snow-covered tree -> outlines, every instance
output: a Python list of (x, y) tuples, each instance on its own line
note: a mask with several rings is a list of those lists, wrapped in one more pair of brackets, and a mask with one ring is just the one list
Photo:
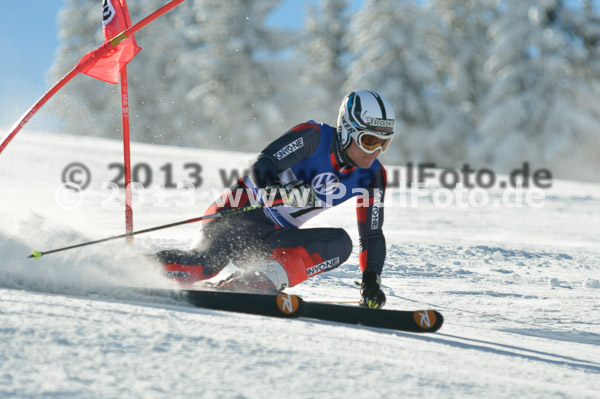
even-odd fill
[(435, 0), (426, 7), (435, 26), (422, 40), (431, 58), (433, 68), (437, 76), (435, 89), (427, 94), (437, 99), (436, 104), (437, 116), (432, 131), (438, 151), (433, 153), (440, 166), (455, 166), (469, 160), (469, 149), (474, 138), (482, 112), (483, 104), (489, 85), (488, 77), (483, 66), (487, 58), (489, 45), (488, 31), (498, 12), (497, 0)]
[(393, 105), (396, 116), (396, 129), (398, 138), (393, 141), (390, 151), (384, 155), (388, 161), (398, 162), (432, 160), (435, 143), (432, 131), (435, 126), (439, 99), (431, 91), (435, 89), (436, 75), (429, 52), (423, 41), (435, 25), (428, 14), (417, 3), (383, 0), (369, 0), (363, 9), (354, 16), (347, 38), (347, 44), (352, 55), (352, 61), (344, 92), (359, 89), (370, 89), (381, 92)]
[(414, 2), (399, 2), (380, 0), (370, 0), (354, 19), (349, 46), (354, 55), (347, 87), (366, 87), (381, 91), (394, 105), (396, 113), (398, 138), (391, 146), (396, 152), (386, 157), (394, 161), (429, 161), (445, 167), (456, 166), (465, 162), (479, 118), (481, 101), (489, 86), (482, 66), (487, 56), (487, 29), (494, 19), (496, 8), (496, 0), (436, 0), (424, 5)]
[[(255, 151), (296, 123), (311, 119), (333, 123), (342, 95), (356, 89), (374, 89), (389, 98), (396, 112), (398, 137), (384, 157), (385, 162), (432, 161), (441, 166), (458, 166), (467, 161), (475, 167), (492, 167), (504, 172), (528, 161), (538, 167), (550, 167), (559, 176), (598, 180), (595, 170), (600, 166), (600, 102), (600, 17), (594, 0), (439, 0), (419, 1), (367, 0), (361, 9), (348, 16), (348, 0), (322, 0), (308, 14), (303, 32), (267, 27), (265, 19), (281, 0), (249, 1), (188, 0), (135, 35), (143, 50), (128, 66), (133, 140)], [(47, 107), (65, 119), (65, 131), (119, 137), (121, 129), (119, 87), (80, 75), (65, 87)], [(101, 8), (83, 0), (65, 0), (59, 19), (61, 45), (50, 73), (52, 80), (60, 78), (86, 53), (104, 41), (101, 29)], [(164, 4), (163, 0), (128, 0), (133, 23)]]
[[(195, 126), (194, 106), (185, 101), (185, 82), (178, 78), (182, 73), (179, 58), (187, 51), (200, 45), (187, 36), (182, 28), (188, 24), (191, 17), (191, 2), (184, 2), (172, 11), (154, 21), (136, 35), (137, 42), (144, 49), (127, 65), (130, 102), (131, 131), (133, 140), (163, 143), (178, 142), (180, 136), (188, 135)], [(58, 95), (49, 106), (64, 120), (65, 130), (71, 133), (117, 137), (121, 135), (120, 100), (120, 87), (103, 82), (84, 75), (78, 75)], [(52, 80), (57, 80), (76, 64), (83, 55), (104, 42), (101, 23), (102, 19), (102, 10), (99, 2), (92, 5), (86, 0), (66, 0), (58, 17), (60, 46), (50, 73)], [(128, 6), (133, 24), (165, 4), (163, 0), (129, 0)]]
[[(492, 26), (493, 49), (485, 65), (492, 79), (485, 115), (480, 124), (481, 144), (476, 150), (486, 162), (490, 162), (500, 168), (510, 168), (524, 161), (554, 169), (558, 176), (574, 176), (592, 178), (597, 174), (591, 169), (600, 166), (597, 155), (600, 150), (599, 130), (600, 122), (600, 107), (595, 99), (600, 95), (598, 44), (599, 34), (597, 13), (591, 8), (584, 14), (581, 8), (569, 8), (560, 0), (539, 0), (531, 2), (507, 0), (505, 12)], [(588, 171), (580, 167), (586, 164)]]
[(279, 4), (279, 0), (252, 2), (237, 0), (224, 2), (220, 0), (203, 0), (194, 2), (195, 24), (187, 29), (203, 40), (204, 45), (184, 55), (189, 74), (191, 70), (197, 77), (196, 83), (187, 93), (187, 99), (195, 104), (205, 123), (201, 128), (203, 137), (211, 138), (202, 142), (212, 147), (257, 150), (264, 145), (265, 139), (277, 137), (286, 129), (280, 109), (281, 97), (277, 82), (271, 81), (274, 74), (271, 66), (274, 55), (288, 44), (287, 37), (265, 26), (265, 19), (269, 12)]
[[(114, 86), (86, 76), (78, 75), (66, 86), (62, 89), (48, 105), (49, 109), (64, 119), (66, 131), (73, 134), (79, 133), (84, 134), (99, 135), (116, 134), (120, 121), (117, 116), (120, 110), (118, 91)], [(49, 72), (50, 81), (56, 81), (67, 73), (81, 58), (87, 52), (95, 48), (104, 41), (101, 28), (102, 12), (101, 6), (98, 1), (92, 7), (87, 0), (65, 0), (64, 5), (59, 14), (58, 21), (58, 36), (60, 45), (56, 53), (55, 60)], [(106, 107), (108, 103), (114, 104), (112, 108)]]
[(323, 0), (318, 7), (310, 7), (307, 13), (304, 36), (298, 47), (297, 62), (300, 67), (300, 86), (305, 89), (305, 94), (300, 96), (303, 101), (301, 106), (314, 120), (334, 123), (340, 102), (345, 94), (343, 86), (347, 78), (347, 43), (343, 40), (349, 28), (348, 0)]
[[(182, 144), (194, 140), (202, 122), (198, 115), (197, 105), (188, 101), (185, 94), (188, 89), (200, 77), (187, 75), (188, 70), (184, 60), (184, 55), (204, 44), (200, 39), (188, 33), (185, 28), (193, 23), (193, 1), (186, 1), (145, 27), (136, 37), (142, 50), (131, 63), (131, 71), (129, 75), (132, 123), (139, 129), (143, 129), (144, 135), (143, 140), (155, 143)], [(133, 21), (139, 20), (165, 4), (165, 0), (129, 0), (128, 5)]]

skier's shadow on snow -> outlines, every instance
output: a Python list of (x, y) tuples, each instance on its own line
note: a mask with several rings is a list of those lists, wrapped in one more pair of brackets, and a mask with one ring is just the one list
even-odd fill
[(600, 363), (593, 362), (536, 350), (510, 345), (481, 340), (436, 332), (435, 335), (419, 335), (401, 332), (393, 332), (395, 335), (407, 338), (417, 339), (423, 341), (436, 343), (465, 349), (478, 350), (484, 352), (536, 361), (559, 366), (566, 366), (593, 372), (600, 373)]

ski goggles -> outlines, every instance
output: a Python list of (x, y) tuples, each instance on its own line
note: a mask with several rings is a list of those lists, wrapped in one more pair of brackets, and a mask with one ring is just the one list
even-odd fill
[(383, 135), (370, 131), (359, 131), (356, 140), (355, 140), (359, 147), (366, 153), (371, 154), (375, 152), (381, 148), (381, 153), (386, 152), (388, 148), (391, 141), (391, 135)]

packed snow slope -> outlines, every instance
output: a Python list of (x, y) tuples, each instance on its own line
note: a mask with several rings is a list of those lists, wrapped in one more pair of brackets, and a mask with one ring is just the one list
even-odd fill
[[(388, 254), (382, 278), (390, 309), (435, 308), (444, 314), (446, 322), (438, 334), (420, 335), (307, 320), (285, 320), (199, 309), (169, 300), (124, 293), (118, 285), (167, 286), (157, 266), (142, 256), (164, 248), (187, 248), (198, 226), (188, 225), (137, 236), (131, 246), (120, 240), (44, 256), (37, 261), (25, 258), (34, 250), (47, 250), (124, 233), (123, 193), (103, 186), (103, 182), (122, 181), (117, 164), (123, 160), (120, 142), (22, 131), (0, 157), (0, 398), (265, 398), (397, 398), (401, 397), (472, 398), (597, 398), (600, 391), (600, 185), (557, 181), (545, 192), (544, 206), (436, 206), (430, 195), (422, 195), (416, 206), (402, 206), (398, 200), (405, 194), (401, 187), (388, 190), (385, 222)], [(135, 195), (134, 225), (136, 230), (197, 217), (254, 155), (134, 144), (131, 153), (137, 180), (148, 182), (146, 190)], [(309, 226), (345, 227), (355, 242), (354, 253), (346, 263), (289, 291), (313, 298), (357, 298), (359, 294), (354, 282), (359, 278), (354, 200), (320, 215)], [(64, 169), (75, 162), (86, 165), (91, 178), (86, 190), (60, 189), (63, 175), (84, 184), (84, 172)], [(186, 181), (196, 184), (196, 189), (162, 188)], [(490, 199), (501, 199), (501, 191), (489, 190)], [(388, 176), (406, 169), (389, 167)]]

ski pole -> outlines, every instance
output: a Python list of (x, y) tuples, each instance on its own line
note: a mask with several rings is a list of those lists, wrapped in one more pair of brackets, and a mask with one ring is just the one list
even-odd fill
[[(155, 231), (185, 224), (194, 223), (200, 221), (213, 219), (233, 215), (239, 214), (263, 208), (267, 205), (264, 203), (256, 205), (251, 205), (240, 208), (228, 209), (212, 214), (186, 220), (137, 231), (109, 237), (66, 247), (45, 251), (34, 251), (26, 258), (33, 258), (36, 260), (45, 255), (99, 243), (107, 241)], [(280, 205), (281, 200), (277, 200), (268, 206)]]

